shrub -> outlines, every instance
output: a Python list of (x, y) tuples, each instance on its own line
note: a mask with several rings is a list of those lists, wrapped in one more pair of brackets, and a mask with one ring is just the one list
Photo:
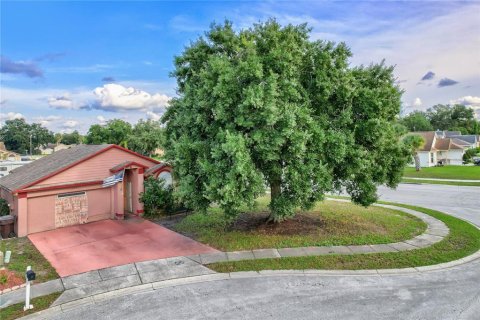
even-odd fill
[(8, 202), (4, 199), (0, 199), (0, 216), (10, 215), (10, 209), (8, 205)]
[(469, 163), (472, 162), (473, 157), (474, 157), (479, 154), (480, 154), (480, 148), (473, 148), (471, 149), (466, 150), (463, 156), (463, 160), (465, 163)]
[(145, 216), (149, 217), (153, 217), (162, 214), (172, 214), (183, 208), (183, 205), (175, 199), (174, 191), (172, 186), (165, 186), (165, 181), (162, 179), (156, 179), (151, 177), (145, 180), (144, 187), (144, 192), (140, 196), (140, 201), (143, 202), (145, 211)]

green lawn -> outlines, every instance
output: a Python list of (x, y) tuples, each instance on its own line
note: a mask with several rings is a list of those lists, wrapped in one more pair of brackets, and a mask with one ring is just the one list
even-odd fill
[(395, 205), (420, 211), (430, 215), (444, 222), (450, 229), (449, 235), (443, 240), (427, 248), (394, 253), (381, 253), (350, 255), (336, 255), (286, 258), (274, 259), (251, 260), (232, 262), (219, 263), (208, 265), (209, 268), (219, 272), (250, 271), (288, 269), (373, 269), (400, 268), (432, 265), (442, 263), (459, 259), (474, 253), (480, 249), (480, 230), (474, 226), (464, 221), (438, 211), (408, 205), (396, 204)]
[(19, 318), (42, 310), (49, 308), (52, 303), (57, 299), (61, 292), (60, 292), (32, 299), (31, 303), (34, 307), (34, 309), (23, 311), (24, 303), (20, 303), (12, 305), (3, 309), (0, 309), (0, 320), (11, 320)]
[(422, 168), (419, 172), (415, 171), (415, 168), (410, 167), (406, 167), (404, 173), (404, 177), (428, 178), (445, 179), (449, 179), (480, 180), (480, 166), (444, 166), (442, 167), (434, 167)]
[(371, 207), (367, 208), (344, 202), (326, 201), (317, 204), (311, 211), (300, 213), (292, 220), (288, 220), (280, 224), (266, 224), (265, 221), (268, 214), (268, 196), (258, 199), (258, 204), (253, 212), (242, 214), (232, 226), (228, 226), (223, 218), (223, 214), (219, 208), (212, 208), (207, 215), (196, 213), (188, 216), (179, 223), (173, 226), (174, 230), (192, 237), (201, 242), (221, 250), (229, 251), (268, 248), (275, 248), (313, 246), (374, 244), (395, 242), (412, 238), (426, 230), (426, 224), (417, 218), (402, 212), (380, 207)]
[(0, 241), (0, 250), (4, 252), (8, 250), (12, 251), (10, 262), (7, 266), (7, 269), (13, 271), (17, 272), (23, 277), (26, 270), (26, 267), (30, 265), (37, 275), (35, 282), (38, 283), (58, 278), (58, 275), (55, 270), (45, 258), (41, 254), (30, 241), (26, 236), (21, 238), (13, 238)]
[(402, 182), (407, 183), (411, 183), (420, 184), (418, 183), (425, 184), (438, 184), (445, 185), (464, 186), (473, 186), (480, 187), (480, 182), (470, 182), (452, 181), (448, 181), (428, 180), (418, 180), (406, 178), (402, 178)]

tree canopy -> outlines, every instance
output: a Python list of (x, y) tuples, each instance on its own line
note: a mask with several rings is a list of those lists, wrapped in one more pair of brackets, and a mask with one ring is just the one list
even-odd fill
[(430, 131), (434, 130), (432, 125), (429, 120), (426, 113), (421, 111), (414, 111), (401, 119), (400, 122), (403, 125), (410, 131), (414, 132), (415, 131)]
[(46, 128), (37, 123), (28, 124), (24, 119), (14, 119), (12, 120), (7, 120), (0, 130), (0, 141), (4, 142), (7, 149), (19, 153), (26, 153), (30, 152), (30, 137), (31, 139), (32, 152), (36, 152), (40, 146), (45, 146), (46, 144), (54, 142), (54, 134)]
[(68, 145), (78, 144), (82, 143), (83, 139), (83, 136), (76, 130), (74, 130), (74, 131), (70, 133), (56, 134), (56, 139), (58, 143), (62, 143)]
[(126, 147), (129, 135), (132, 133), (132, 128), (131, 124), (123, 120), (119, 119), (114, 119), (109, 121), (108, 121), (106, 125), (101, 125), (97, 124), (90, 126), (89, 130), (85, 138), (85, 143), (90, 144), (101, 144), (105, 143), (114, 144), (120, 145)]
[(109, 121), (104, 125), (97, 124), (91, 125), (85, 139), (85, 143), (90, 144), (100, 144), (107, 143), (121, 145), (141, 154), (148, 156), (154, 155), (155, 151), (163, 146), (164, 142), (164, 131), (159, 121), (141, 119), (133, 126), (129, 123), (120, 119), (114, 119)]
[(212, 26), (208, 32), (190, 45), (180, 56), (176, 57), (173, 75), (177, 80), (179, 96), (173, 100), (162, 120), (166, 123), (166, 158), (173, 163), (178, 180), (178, 193), (188, 206), (203, 211), (212, 203), (216, 203), (231, 217), (235, 216), (244, 205), (253, 205), (254, 199), (264, 192), (266, 184), (271, 190), (271, 220), (280, 221), (293, 215), (296, 207), (308, 209), (327, 192), (345, 188), (356, 204), (369, 205), (376, 200), (377, 185), (384, 183), (394, 188), (401, 179), (404, 165), (409, 161), (409, 149), (401, 143), (395, 128), (395, 122), (400, 110), (401, 91), (394, 82), (393, 69), (381, 63), (353, 68), (349, 66), (350, 50), (345, 44), (310, 40), (310, 29), (305, 25), (281, 27), (274, 19), (245, 30), (235, 31), (230, 22)]
[(148, 120), (144, 120), (142, 119), (137, 122), (133, 128), (132, 132), (127, 139), (128, 144), (128, 148), (138, 153), (145, 155), (150, 156), (154, 155), (155, 151), (163, 146), (164, 142), (164, 130), (158, 121)]
[(399, 122), (406, 127), (410, 131), (423, 131), (442, 130), (459, 131), (463, 134), (480, 134), (480, 121), (476, 120), (475, 117), (474, 110), (461, 104), (449, 105), (438, 104), (430, 108), (425, 112), (419, 111), (415, 111), (402, 118)]

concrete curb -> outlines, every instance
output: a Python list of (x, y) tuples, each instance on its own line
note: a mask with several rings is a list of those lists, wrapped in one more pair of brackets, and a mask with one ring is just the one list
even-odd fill
[(220, 273), (188, 277), (168, 280), (139, 285), (108, 292), (79, 299), (52, 307), (20, 319), (46, 319), (56, 314), (68, 311), (77, 308), (104, 302), (109, 299), (139, 293), (150, 292), (166, 288), (206, 282), (232, 280), (246, 278), (271, 277), (294, 276), (304, 277), (315, 276), (349, 276), (353, 277), (372, 276), (380, 277), (401, 276), (426, 273), (453, 268), (480, 259), (480, 250), (471, 255), (455, 261), (429, 266), (411, 268), (393, 269), (350, 270), (270, 270), (224, 273)]

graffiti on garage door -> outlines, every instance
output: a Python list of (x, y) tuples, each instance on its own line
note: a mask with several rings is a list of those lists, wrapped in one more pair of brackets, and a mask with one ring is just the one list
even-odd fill
[(57, 195), (55, 202), (55, 228), (79, 224), (87, 222), (88, 218), (88, 204), (86, 192), (78, 192), (74, 193), (70, 193), (62, 194)]

